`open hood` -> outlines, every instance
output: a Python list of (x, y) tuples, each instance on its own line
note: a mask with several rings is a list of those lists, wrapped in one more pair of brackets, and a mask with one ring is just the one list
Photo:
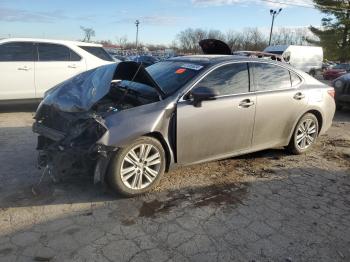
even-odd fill
[(231, 55), (232, 53), (231, 49), (230, 48), (227, 44), (220, 40), (214, 39), (204, 39), (199, 42), (199, 44), (201, 47), (204, 54), (215, 55)]
[(142, 83), (155, 89), (161, 98), (165, 97), (162, 90), (141, 64), (130, 61), (117, 63), (116, 65), (115, 63), (102, 66), (82, 73), (57, 85), (47, 92), (41, 104), (52, 106), (59, 110), (66, 112), (78, 112), (87, 111), (108, 93), (111, 87), (112, 80), (124, 80)]

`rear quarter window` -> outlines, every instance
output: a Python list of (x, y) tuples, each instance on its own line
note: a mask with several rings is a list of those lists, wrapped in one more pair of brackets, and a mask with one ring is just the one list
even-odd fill
[(87, 46), (78, 46), (87, 52), (103, 60), (108, 61), (114, 62), (112, 61), (114, 61), (112, 57), (101, 47)]

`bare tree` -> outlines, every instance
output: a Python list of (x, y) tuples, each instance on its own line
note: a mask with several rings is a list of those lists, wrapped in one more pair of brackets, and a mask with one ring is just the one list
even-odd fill
[(81, 26), (80, 27), (80, 28), (83, 32), (84, 33), (84, 37), (83, 41), (86, 42), (90, 42), (90, 39), (95, 36), (95, 32), (93, 28), (89, 28)]
[(126, 44), (127, 46), (128, 40), (128, 39), (126, 35), (124, 35), (120, 37), (116, 37), (116, 39), (118, 44), (121, 48), (125, 48)]

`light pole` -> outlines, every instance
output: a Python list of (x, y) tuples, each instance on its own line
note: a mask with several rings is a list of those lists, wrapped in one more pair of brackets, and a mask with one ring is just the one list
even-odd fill
[(136, 50), (138, 50), (138, 38), (139, 24), (140, 24), (139, 20), (136, 20), (135, 24), (136, 26)]
[(272, 15), (272, 21), (270, 33), (269, 42), (269, 46), (271, 45), (271, 41), (273, 29), (275, 17), (279, 16), (278, 15), (282, 10), (282, 9), (281, 7), (278, 11), (276, 10), (271, 9), (270, 12), (271, 17)]

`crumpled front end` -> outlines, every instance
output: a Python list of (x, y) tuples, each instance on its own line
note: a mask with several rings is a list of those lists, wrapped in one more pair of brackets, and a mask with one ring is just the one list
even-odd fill
[[(112, 152), (118, 150), (118, 145), (114, 144), (110, 146), (106, 143), (97, 143), (104, 135), (109, 137), (111, 126), (107, 127), (108, 118), (113, 117), (131, 109), (159, 101), (163, 93), (154, 81), (141, 65), (134, 62), (123, 62), (104, 66), (85, 72), (62, 83), (48, 91), (37, 110), (33, 127), (33, 131), (38, 134), (39, 166), (49, 170), (53, 175), (70, 174), (95, 174), (95, 182), (103, 180)], [(114, 132), (113, 137), (119, 135)], [(119, 125), (119, 122), (113, 124)]]
[(63, 112), (58, 110), (51, 106), (45, 105), (41, 105), (35, 117), (36, 121), (33, 125), (33, 131), (39, 135), (38, 138), (37, 150), (39, 151), (38, 164), (39, 168), (48, 168), (54, 176), (63, 175), (69, 175), (86, 173), (91, 174), (94, 170), (98, 161), (107, 162), (109, 155), (106, 151), (114, 151), (96, 143), (103, 135), (107, 130), (104, 124), (104, 120), (100, 116), (93, 113), (85, 112), (81, 113)]

